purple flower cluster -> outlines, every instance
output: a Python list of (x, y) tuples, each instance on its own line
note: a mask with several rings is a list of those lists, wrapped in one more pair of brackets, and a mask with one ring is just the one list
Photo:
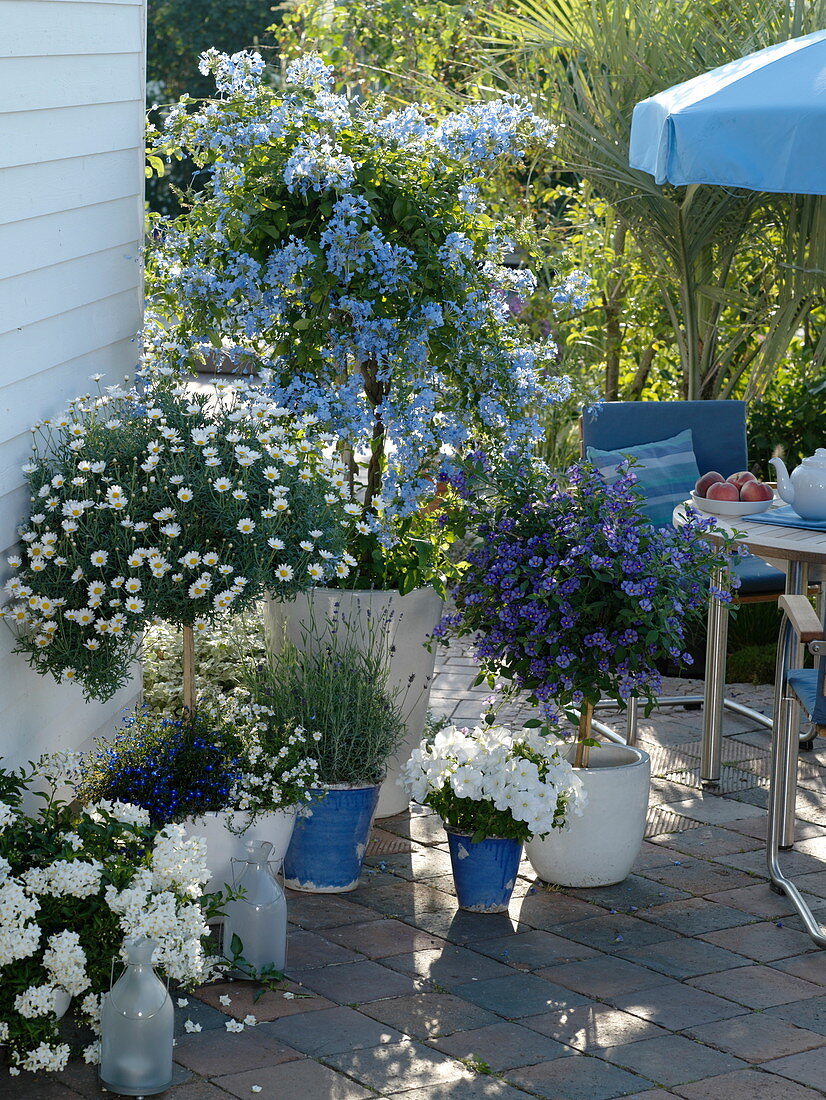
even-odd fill
[[(661, 685), (656, 663), (666, 657), (690, 664), (691, 656), (684, 650), (687, 621), (703, 613), (708, 600), (711, 576), (722, 555), (704, 535), (712, 523), (696, 514), (681, 529), (652, 527), (641, 510), (635, 476), (627, 471), (610, 487), (593, 467), (583, 464), (571, 467), (563, 479), (551, 479), (544, 470), (522, 468), (495, 476), (478, 464), (451, 474), (452, 485), (466, 498), (471, 527), (479, 541), (468, 556), (469, 566), (453, 593), (457, 609), (438, 625), (436, 637), (472, 637), (475, 654), (485, 672), (510, 680), (513, 690), (526, 689), (551, 723), (558, 721), (561, 712), (605, 695), (623, 702), (636, 695), (652, 704)], [(732, 594), (716, 590), (713, 596), (729, 603)]]

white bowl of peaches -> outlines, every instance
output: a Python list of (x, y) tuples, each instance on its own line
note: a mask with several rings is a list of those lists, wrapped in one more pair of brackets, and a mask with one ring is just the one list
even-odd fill
[(735, 473), (726, 478), (716, 471), (710, 471), (699, 478), (691, 495), (693, 505), (699, 510), (713, 515), (739, 517), (762, 513), (772, 506), (774, 496), (773, 488), (759, 480), (749, 470)]

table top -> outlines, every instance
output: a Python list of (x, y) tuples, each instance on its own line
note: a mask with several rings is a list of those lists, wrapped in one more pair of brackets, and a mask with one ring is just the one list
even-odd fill
[[(826, 565), (826, 532), (761, 523), (759, 514), (747, 517), (712, 516), (722, 532), (730, 536), (736, 532), (738, 540), (748, 546), (749, 550), (756, 555), (782, 561), (798, 561)], [(674, 512), (674, 524), (678, 525), (685, 520), (685, 508), (689, 501), (677, 506)], [(783, 502), (778, 500), (773, 507), (783, 507)], [(714, 538), (714, 532), (709, 532), (710, 537)]]

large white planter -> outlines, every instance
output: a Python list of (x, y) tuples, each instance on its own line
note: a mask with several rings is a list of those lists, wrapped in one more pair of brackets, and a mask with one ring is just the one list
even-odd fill
[(298, 647), (318, 645), (327, 621), (337, 619), (349, 627), (338, 633), (358, 645), (365, 645), (376, 626), (388, 621), (387, 642), (391, 648), (389, 686), (399, 690), (406, 716), (406, 736), (398, 752), (388, 761), (386, 778), (381, 787), (376, 817), (392, 816), (407, 809), (410, 799), (397, 782), (402, 766), (421, 739), (426, 717), (436, 654), (425, 649), (425, 643), (441, 616), (444, 601), (431, 589), (418, 589), (403, 596), (394, 591), (368, 590), (362, 591), (315, 589), (289, 602), (270, 600), (265, 604), (265, 623), (273, 650), (280, 651), (286, 639)]
[[(571, 815), (563, 830), (553, 830), (545, 839), (534, 839), (526, 844), (526, 854), (538, 877), (547, 882), (567, 887), (589, 887), (610, 885), (621, 881), (629, 874), (641, 848), (649, 799), (650, 759), (647, 753), (635, 747), (610, 744), (591, 749), (589, 768), (575, 769), (587, 793), (587, 802), (582, 816)], [(576, 746), (569, 746), (564, 753), (572, 761)]]
[(222, 890), (225, 884), (232, 885), (232, 858), (241, 859), (253, 845), (267, 840), (273, 846), (269, 857), (275, 865), (283, 860), (290, 842), (295, 824), (297, 811), (294, 807), (286, 810), (260, 816), (250, 825), (246, 813), (236, 812), (231, 814), (211, 813), (186, 822), (188, 834), (206, 837), (207, 843), (207, 865), (213, 877), (205, 887), (206, 891)]

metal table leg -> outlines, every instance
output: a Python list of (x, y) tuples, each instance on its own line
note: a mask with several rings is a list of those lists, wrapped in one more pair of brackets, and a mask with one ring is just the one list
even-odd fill
[[(709, 784), (718, 784), (720, 777), (722, 722), (725, 682), (725, 668), (728, 626), (728, 606), (715, 599), (710, 599), (708, 613), (701, 770), (701, 782)], [(726, 569), (722, 566), (714, 571), (711, 583), (713, 587), (721, 588), (725, 585)]]

